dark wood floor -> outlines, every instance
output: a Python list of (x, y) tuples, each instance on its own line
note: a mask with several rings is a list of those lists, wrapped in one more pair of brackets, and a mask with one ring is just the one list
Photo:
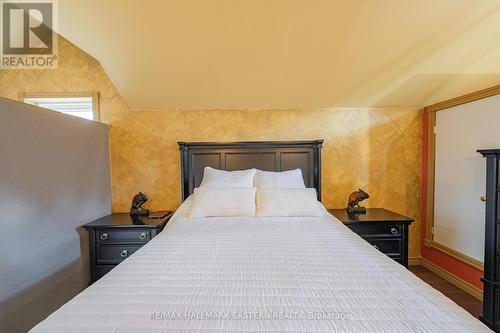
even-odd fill
[(410, 266), (409, 269), (416, 275), (424, 281), (448, 297), (460, 306), (477, 318), (480, 314), (482, 310), (482, 302), (475, 298), (439, 276), (432, 272), (421, 266)]

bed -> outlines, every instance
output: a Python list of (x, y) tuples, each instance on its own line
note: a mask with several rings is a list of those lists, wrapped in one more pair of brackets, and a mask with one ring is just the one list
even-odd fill
[(321, 197), (320, 180), (321, 141), (302, 142), (281, 142), (214, 144), (210, 143), (198, 144), (180, 143), (183, 202), (164, 231), (102, 278), (35, 327), (31, 332), (38, 333), (110, 332), (117, 333), (141, 332), (148, 333), (171, 332), (491, 332), (485, 325), (400, 265), (369, 245), (323, 209), (320, 217), (214, 217), (190, 219), (191, 192), (200, 184), (201, 168), (210, 166), (228, 170), (255, 167), (278, 171), (296, 167), (301, 169), (307, 186), (316, 189), (317, 197)]

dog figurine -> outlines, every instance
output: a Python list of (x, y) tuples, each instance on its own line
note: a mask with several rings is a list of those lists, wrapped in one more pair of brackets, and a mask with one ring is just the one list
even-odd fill
[(360, 190), (354, 192), (349, 195), (347, 211), (350, 213), (361, 214), (365, 214), (366, 212), (366, 208), (359, 205), (360, 202), (364, 200), (369, 198), (369, 194), (362, 190), (362, 189), (358, 189)]
[(130, 215), (133, 216), (148, 216), (149, 214), (149, 210), (143, 208), (142, 206), (146, 201), (147, 203), (148, 199), (146, 195), (141, 192), (140, 192), (134, 196), (130, 210)]

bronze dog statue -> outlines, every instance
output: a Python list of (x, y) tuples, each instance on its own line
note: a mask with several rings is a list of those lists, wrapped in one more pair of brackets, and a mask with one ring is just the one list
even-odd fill
[(149, 210), (143, 208), (142, 206), (146, 201), (147, 203), (148, 199), (146, 195), (141, 192), (140, 192), (134, 196), (130, 210), (130, 215), (133, 216), (148, 216), (149, 214)]
[(369, 198), (369, 194), (364, 191), (360, 189), (359, 190), (354, 192), (349, 195), (347, 211), (349, 212), (347, 213), (365, 214), (366, 212), (366, 208), (359, 205), (360, 202), (364, 200)]

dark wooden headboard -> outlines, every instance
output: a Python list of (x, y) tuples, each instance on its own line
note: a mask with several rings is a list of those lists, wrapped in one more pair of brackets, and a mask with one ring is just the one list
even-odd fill
[(181, 168), (182, 200), (184, 201), (202, 181), (204, 169), (207, 166), (222, 170), (240, 170), (252, 168), (268, 171), (282, 171), (301, 168), (306, 187), (316, 188), (319, 200), (321, 200), (321, 151), (323, 140), (315, 140), (313, 141), (267, 141), (245, 142), (212, 143), (208, 142), (178, 142), (180, 152)]

